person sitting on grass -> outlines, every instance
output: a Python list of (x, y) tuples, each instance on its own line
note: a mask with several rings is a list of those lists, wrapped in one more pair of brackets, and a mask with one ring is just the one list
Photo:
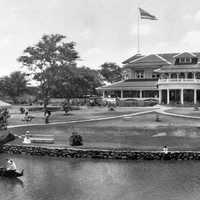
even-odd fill
[(70, 145), (73, 146), (79, 146), (83, 145), (83, 143), (82, 136), (80, 135), (76, 132), (72, 132), (72, 134), (69, 139)]
[(16, 171), (17, 167), (16, 169), (16, 165), (15, 162), (11, 159), (7, 159), (7, 163), (6, 170), (9, 171)]
[(166, 146), (163, 147), (163, 151), (166, 155), (168, 152), (168, 147)]

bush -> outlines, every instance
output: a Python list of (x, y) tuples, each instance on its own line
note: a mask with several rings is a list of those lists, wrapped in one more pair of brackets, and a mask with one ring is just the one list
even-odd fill
[(124, 100), (119, 100), (119, 104), (118, 105), (122, 107), (128, 107), (143, 106), (153, 106), (159, 103), (158, 102), (158, 101), (154, 99), (139, 100), (137, 99), (128, 99)]
[(24, 114), (25, 113), (25, 109), (23, 107), (19, 107), (21, 108), (19, 109), (21, 114)]
[(199, 109), (198, 105), (196, 103), (194, 106), (194, 111), (198, 111)]
[(108, 106), (108, 111), (115, 111), (114, 107), (110, 106), (109, 108)]
[[(44, 111), (44, 107), (42, 106), (30, 106), (32, 107), (28, 107), (28, 110), (33, 112), (40, 111)], [(48, 106), (47, 109), (52, 112), (59, 111), (61, 110), (61, 107), (59, 106)]]

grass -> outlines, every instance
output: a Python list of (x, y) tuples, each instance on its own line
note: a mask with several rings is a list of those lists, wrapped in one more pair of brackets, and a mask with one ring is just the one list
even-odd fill
[[(164, 115), (159, 114), (159, 122), (156, 121), (157, 113), (152, 113), (135, 116), (124, 117), (113, 119), (80, 123), (53, 125), (52, 124), (44, 125), (44, 116), (42, 112), (31, 112), (29, 113), (35, 117), (32, 122), (27, 123), (29, 124), (39, 124), (36, 126), (12, 128), (11, 131), (16, 134), (23, 135), (28, 129), (33, 134), (54, 134), (56, 141), (54, 145), (57, 146), (70, 146), (68, 141), (72, 131), (76, 131), (83, 136), (84, 145), (83, 148), (115, 148), (124, 149), (129, 148), (137, 150), (161, 150), (164, 145), (166, 145), (172, 150), (200, 150), (200, 119), (189, 119)], [(116, 116), (154, 109), (155, 108), (140, 107), (126, 107), (116, 108), (115, 111), (108, 111), (108, 108), (94, 107), (88, 108), (83, 106), (80, 110), (75, 110), (66, 115), (61, 111), (52, 113), (50, 120), (50, 122), (69, 122), (75, 120), (97, 119), (99, 118)], [(9, 119), (9, 125), (26, 124), (22, 119), (24, 115), (19, 114), (19, 108), (15, 107), (10, 110), (11, 116)], [(194, 108), (175, 108), (168, 111), (170, 112), (182, 114), (196, 113), (200, 113), (199, 111), (194, 111)], [(14, 140), (13, 144), (21, 144), (21, 140)], [(0, 135), (5, 134), (2, 130)]]
[(167, 112), (172, 113), (178, 114), (191, 116), (195, 116), (200, 117), (200, 110), (195, 110), (194, 107), (187, 107), (185, 108), (181, 107), (179, 108), (175, 108), (167, 110)]
[[(149, 108), (139, 107), (119, 107), (114, 110), (116, 111), (108, 111), (108, 107), (88, 107), (90, 108), (85, 107), (81, 107), (81, 109), (79, 110), (74, 110), (65, 115), (63, 111), (52, 112), (52, 114), (50, 118), (50, 122), (66, 122), (76, 120), (85, 120), (93, 118), (111, 117), (116, 116), (127, 114), (134, 113), (146, 110), (150, 110), (154, 109), (150, 107)], [(24, 114), (20, 114), (18, 107), (15, 106), (10, 110), (11, 116), (8, 120), (8, 125), (12, 125), (27, 124), (27, 123), (28, 122), (23, 121), (24, 117)], [(29, 121), (28, 124), (44, 124), (44, 113), (42, 112), (30, 112), (28, 113), (34, 117), (34, 118), (30, 123)]]
[[(123, 149), (130, 148), (137, 150), (161, 150), (164, 145), (166, 145), (172, 150), (200, 150), (200, 120), (181, 118), (163, 115), (159, 114), (160, 122), (156, 122), (156, 112), (147, 114), (129, 117), (125, 117), (114, 119), (98, 121), (70, 124), (54, 125), (41, 126), (41, 125), (30, 127), (24, 127), (12, 128), (11, 131), (19, 135), (23, 134), (28, 130), (33, 134), (51, 134), (55, 135), (56, 141), (55, 145), (62, 146), (69, 146), (68, 140), (71, 135), (72, 131), (77, 131), (83, 136), (84, 146), (82, 147), (91, 148), (93, 147), (98, 148), (119, 148)], [(122, 110), (112, 111), (111, 114), (104, 109), (94, 108), (94, 110), (89, 110), (84, 116), (80, 115), (87, 111), (85, 110), (77, 111), (73, 111), (73, 115), (65, 116), (67, 120), (78, 119), (88, 119), (89, 117), (110, 116), (117, 116), (118, 114), (142, 111), (144, 109), (134, 108), (128, 108)], [(55, 119), (50, 120), (63, 120), (63, 114), (58, 112), (54, 114)], [(21, 143), (21, 141), (14, 141), (14, 143)]]

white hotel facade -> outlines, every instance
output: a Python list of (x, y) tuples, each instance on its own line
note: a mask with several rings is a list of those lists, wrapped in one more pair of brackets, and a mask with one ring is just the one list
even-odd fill
[(200, 52), (193, 53), (187, 52), (182, 53), (172, 53), (156, 54), (152, 54), (145, 56), (137, 54), (123, 62), (123, 80), (119, 82), (114, 83), (108, 86), (103, 86), (96, 89), (103, 93), (104, 97), (108, 96), (117, 97), (121, 99), (132, 99), (143, 100), (151, 98), (159, 99), (158, 100), (160, 104), (181, 104), (183, 105), (200, 104)]

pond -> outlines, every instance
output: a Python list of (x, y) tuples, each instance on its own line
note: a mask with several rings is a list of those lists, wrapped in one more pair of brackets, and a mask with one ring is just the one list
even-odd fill
[(196, 161), (135, 161), (101, 160), (62, 159), (35, 156), (15, 155), (0, 154), (0, 164), (2, 165), (6, 158), (13, 158), (15, 161), (19, 169), (24, 169), (25, 173), (23, 177), (19, 179), (10, 179), (0, 177), (0, 199), (5, 200), (41, 200), (45, 199), (54, 200), (121, 200), (168, 200), (172, 199), (181, 200), (193, 200), (200, 199), (200, 175), (199, 171), (200, 167), (200, 162)]

